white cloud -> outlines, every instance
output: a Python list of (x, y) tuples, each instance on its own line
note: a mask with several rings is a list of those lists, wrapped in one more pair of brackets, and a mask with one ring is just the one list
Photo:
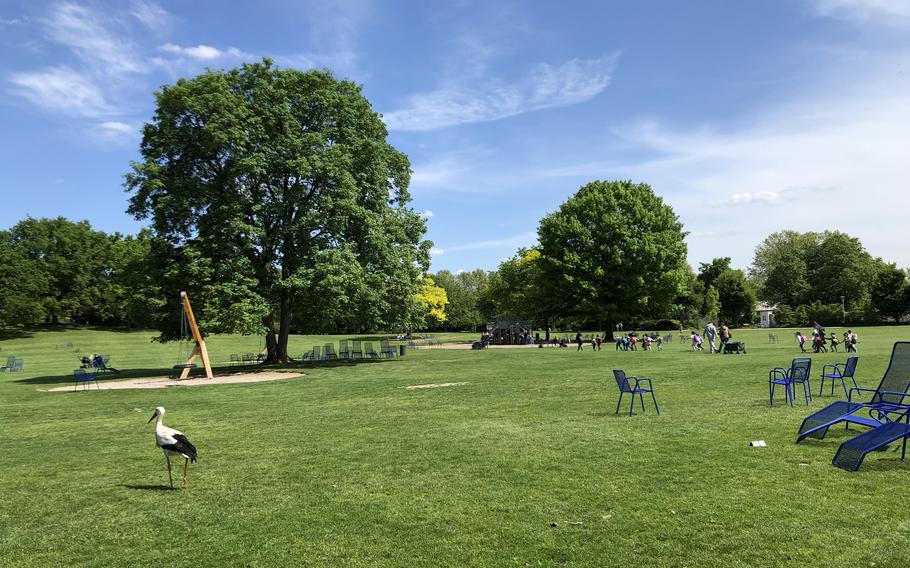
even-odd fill
[(445, 253), (445, 249), (438, 247), (432, 247), (429, 251), (430, 255), (433, 256), (437, 256), (441, 255)]
[(531, 231), (511, 236), (497, 239), (482, 240), (446, 247), (444, 251), (453, 252), (492, 249), (495, 248), (515, 248), (523, 246), (533, 246), (537, 241), (537, 233)]
[(71, 116), (92, 117), (113, 113), (113, 109), (97, 86), (92, 80), (68, 67), (62, 66), (30, 72), (13, 73), (9, 78), (13, 86), (12, 91), (32, 104), (51, 111), (64, 113)]
[(905, 54), (898, 53), (891, 62), (877, 54), (874, 62), (861, 62), (857, 69), (843, 70), (854, 86), (850, 88), (825, 84), (794, 94), (794, 99), (755, 114), (753, 123), (722, 131), (711, 127), (669, 128), (650, 120), (616, 131), (627, 143), (658, 157), (649, 162), (602, 163), (601, 177), (633, 178), (646, 181), (675, 208), (688, 229), (703, 235), (716, 233), (719, 237), (690, 242), (690, 261), (706, 261), (719, 254), (732, 255), (737, 266), (749, 265), (755, 246), (771, 232), (784, 229), (807, 230), (839, 229), (860, 238), (872, 254), (910, 265), (910, 256), (893, 231), (904, 224), (904, 212), (910, 209), (910, 196), (905, 187), (907, 177), (906, 134), (910, 129), (910, 79), (890, 71)]
[(559, 65), (539, 64), (522, 80), (516, 83), (509, 83), (499, 80), (488, 80), (479, 85), (457, 83), (448, 85), (433, 91), (411, 96), (404, 108), (387, 113), (383, 117), (390, 130), (419, 131), (437, 129), (460, 124), (492, 121), (532, 111), (571, 105), (589, 100), (603, 91), (608, 85), (619, 54), (614, 54), (594, 59), (575, 59)]
[(19, 25), (24, 23), (28, 20), (24, 18), (15, 18), (7, 19), (0, 16), (0, 27), (12, 26)]
[(862, 24), (871, 23), (891, 25), (901, 25), (910, 24), (910, 3), (906, 0), (814, 0), (814, 7), (817, 14), (821, 16), (845, 20)]
[(108, 141), (122, 142), (135, 140), (138, 136), (138, 129), (134, 126), (123, 122), (115, 121), (106, 121), (99, 124), (96, 129), (96, 133), (100, 139)]
[(145, 27), (157, 33), (162, 33), (171, 27), (173, 18), (169, 13), (156, 2), (149, 0), (134, 0), (131, 5), (130, 14), (140, 22)]
[[(202, 44), (196, 46), (184, 47), (175, 44), (167, 43), (159, 47), (161, 51), (175, 55), (186, 57), (199, 61), (210, 61), (222, 58), (246, 59), (255, 58), (254, 55), (244, 52), (234, 47), (230, 47), (225, 50)], [(157, 61), (162, 61), (159, 57)]]
[(53, 6), (49, 16), (44, 22), (46, 32), (52, 40), (68, 47), (84, 61), (101, 73), (110, 75), (125, 72), (140, 72), (144, 67), (135, 53), (135, 46), (129, 41), (119, 38), (108, 29), (105, 17), (80, 5), (64, 2)]
[(425, 219), (429, 219), (433, 217), (434, 215), (433, 211), (429, 210), (422, 211), (419, 215)]

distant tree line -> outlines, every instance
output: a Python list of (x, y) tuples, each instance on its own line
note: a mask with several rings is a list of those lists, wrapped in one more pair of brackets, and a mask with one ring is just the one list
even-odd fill
[[(520, 250), (492, 271), (477, 270), (454, 273), (445, 269), (421, 278), (413, 298), (403, 298), (410, 318), (364, 315), (360, 285), (340, 275), (323, 274), (320, 285), (326, 291), (316, 303), (300, 306), (290, 327), (296, 332), (360, 332), (381, 329), (404, 331), (414, 329), (478, 331), (498, 316), (513, 316), (531, 321), (538, 329), (604, 329), (622, 321), (626, 327), (661, 329), (699, 325), (709, 319), (735, 325), (753, 323), (757, 298), (776, 306), (776, 325), (801, 326), (817, 321), (825, 324), (900, 322), (910, 313), (910, 282), (906, 271), (868, 254), (858, 239), (840, 232), (802, 233), (788, 231), (771, 234), (759, 245), (748, 273), (732, 268), (730, 257), (716, 258), (695, 270), (683, 262), (679, 247), (659, 273), (634, 272), (642, 263), (630, 259), (662, 245), (640, 242), (647, 231), (640, 229), (630, 238), (646, 251), (638, 254), (619, 228), (602, 248), (590, 236), (604, 227), (579, 219), (575, 212), (602, 207), (597, 220), (601, 225), (614, 216), (629, 216), (616, 204), (658, 199), (639, 187), (638, 198), (624, 194), (631, 187), (626, 181), (588, 186), (583, 206), (562, 208), (541, 222), (541, 245)], [(163, 264), (160, 248), (171, 249), (147, 228), (132, 236), (94, 230), (87, 221), (74, 222), (61, 217), (53, 219), (25, 219), (0, 235), (0, 326), (66, 322), (91, 325), (160, 329), (164, 338), (173, 338), (180, 328), (177, 293), (181, 287), (200, 289), (199, 279), (216, 299), (198, 298), (204, 324), (215, 331), (233, 324), (222, 306), (238, 305), (242, 316), (247, 299), (234, 274), (226, 284), (210, 276), (199, 278), (206, 263), (179, 265)], [(680, 244), (684, 235), (667, 209), (657, 228), (678, 234)], [(631, 226), (628, 218), (612, 220), (615, 227)], [(654, 286), (641, 285), (650, 278), (656, 279)], [(655, 201), (646, 206), (670, 208)]]

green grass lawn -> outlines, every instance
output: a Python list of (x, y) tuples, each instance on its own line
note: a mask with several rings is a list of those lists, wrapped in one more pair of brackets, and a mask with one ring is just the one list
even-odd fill
[[(766, 330), (734, 331), (735, 339), (748, 342), (747, 356), (695, 354), (676, 342), (657, 353), (536, 349), (465, 351), (437, 349), (412, 350), (401, 360), (296, 367), (308, 376), (287, 381), (165, 389), (46, 393), (47, 386), (69, 383), (76, 356), (59, 345), (71, 340), (85, 352), (111, 353), (113, 365), (140, 375), (163, 373), (180, 358), (178, 346), (149, 343), (151, 333), (64, 329), (2, 339), (0, 356), (25, 356), (24, 372), (0, 376), (0, 566), (239, 566), (804, 566), (907, 566), (910, 561), (909, 467), (893, 449), (871, 455), (858, 473), (846, 473), (829, 464), (837, 447), (849, 434), (837, 429), (826, 440), (794, 445), (795, 431), (808, 412), (832, 401), (830, 395), (806, 405), (767, 404), (767, 370), (788, 363), (798, 350), (789, 330), (777, 330), (781, 343), (769, 345)], [(147, 419), (158, 404), (168, 409), (164, 424), (183, 430), (199, 449), (199, 462), (190, 467), (190, 493), (168, 489), (165, 463)], [(862, 386), (877, 387), (895, 340), (910, 340), (910, 327), (860, 329), (858, 380)], [(614, 414), (618, 393), (609, 371), (614, 368), (653, 377), (661, 413)], [(258, 352), (259, 338), (214, 337), (207, 341), (215, 363), (226, 362), (230, 353)], [(822, 364), (844, 360), (845, 354), (812, 355), (815, 394)], [(301, 352), (329, 337), (293, 337), (291, 352)], [(407, 391), (407, 385), (466, 381), (463, 386)], [(748, 442), (765, 439), (767, 448), (750, 448)]]

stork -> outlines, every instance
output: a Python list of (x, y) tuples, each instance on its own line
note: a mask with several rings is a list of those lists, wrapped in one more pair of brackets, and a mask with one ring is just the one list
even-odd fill
[(185, 458), (185, 464), (183, 476), (183, 486), (185, 491), (188, 487), (187, 472), (188, 464), (191, 460), (194, 464), (197, 460), (197, 453), (196, 449), (180, 431), (167, 427), (162, 424), (162, 420), (165, 413), (165, 408), (158, 406), (149, 421), (150, 423), (157, 418), (156, 427), (156, 445), (163, 450), (167, 463), (170, 486), (173, 487), (172, 471), (170, 459), (170, 456), (181, 456)]

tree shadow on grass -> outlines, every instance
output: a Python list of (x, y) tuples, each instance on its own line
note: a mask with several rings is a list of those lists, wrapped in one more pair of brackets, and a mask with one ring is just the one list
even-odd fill
[(132, 484), (121, 484), (120, 486), (124, 488), (136, 490), (153, 491), (177, 491), (180, 490), (176, 487), (172, 487), (165, 485)]
[[(266, 372), (273, 371), (288, 371), (348, 367), (365, 364), (377, 364), (387, 361), (387, 359), (370, 359), (344, 360), (346, 359), (312, 362), (299, 362), (277, 365), (250, 365), (213, 367), (213, 372), (216, 376), (224, 375)], [(124, 369), (112, 374), (102, 373), (98, 375), (98, 381), (102, 382), (126, 379), (172, 377), (178, 375), (180, 371), (167, 367), (156, 368)], [(36, 385), (75, 385), (72, 372), (61, 375), (49, 375), (19, 379), (12, 381), (19, 384)], [(203, 375), (203, 368), (200, 364), (191, 374), (189, 378), (197, 378)]]

